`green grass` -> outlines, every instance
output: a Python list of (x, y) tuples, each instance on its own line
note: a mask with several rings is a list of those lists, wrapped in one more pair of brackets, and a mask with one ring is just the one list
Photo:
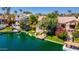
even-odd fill
[(31, 34), (34, 34), (35, 31), (33, 30), (27, 31)]
[(79, 42), (79, 38), (75, 38), (74, 40), (75, 42)]
[(12, 27), (7, 27), (1, 30), (0, 31), (1, 32), (11, 32), (12, 31)]
[(57, 43), (62, 44), (65, 42), (61, 39), (60, 39), (56, 36), (47, 36), (47, 38), (45, 40)]

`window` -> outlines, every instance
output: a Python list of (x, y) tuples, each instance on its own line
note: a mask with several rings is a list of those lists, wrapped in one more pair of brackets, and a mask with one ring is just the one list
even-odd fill
[(65, 28), (65, 24), (61, 24), (61, 27)]
[(70, 28), (74, 29), (75, 27), (75, 25), (70, 25)]

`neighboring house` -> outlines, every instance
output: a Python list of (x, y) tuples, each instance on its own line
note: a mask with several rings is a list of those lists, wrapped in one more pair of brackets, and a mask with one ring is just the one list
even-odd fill
[(2, 24), (6, 23), (6, 21), (3, 16), (4, 15), (0, 15), (0, 24)]
[(3, 29), (7, 26), (8, 26), (6, 20), (3, 15), (0, 15), (0, 30)]
[(31, 14), (26, 14), (25, 13), (17, 15), (15, 20), (18, 21), (19, 21), (23, 20), (28, 19)]
[(9, 20), (15, 20), (15, 15), (13, 14), (9, 14), (11, 15), (3, 14), (5, 15), (0, 15), (0, 24), (7, 24)]
[(21, 20), (19, 16), (16, 16), (15, 19), (15, 21), (19, 22)]
[(58, 35), (64, 31), (66, 31), (68, 34), (69, 35), (73, 36), (72, 35), (72, 31), (73, 33), (75, 29), (75, 26), (79, 23), (79, 19), (74, 16), (59, 16), (58, 18), (58, 22), (57, 26), (56, 35)]
[[(21, 28), (26, 30), (30, 30), (31, 29), (30, 26), (28, 25), (29, 24), (29, 18), (31, 14), (22, 13), (16, 16), (15, 20), (16, 20), (16, 22), (20, 23), (20, 22), (24, 23), (21, 26)], [(24, 24), (24, 25), (23, 25)]]

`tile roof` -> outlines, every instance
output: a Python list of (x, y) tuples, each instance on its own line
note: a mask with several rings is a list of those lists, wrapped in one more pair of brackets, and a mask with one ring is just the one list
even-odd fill
[(65, 23), (73, 21), (79, 21), (79, 19), (78, 19), (74, 16), (69, 16), (71, 17), (66, 16), (68, 17), (58, 17), (58, 23)]

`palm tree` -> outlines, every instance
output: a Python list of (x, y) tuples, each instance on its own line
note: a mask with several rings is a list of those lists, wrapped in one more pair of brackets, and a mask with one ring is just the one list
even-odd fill
[(21, 9), (18, 10), (22, 13), (23, 10)]
[[(5, 9), (6, 8), (2, 7), (2, 10), (5, 11)], [(5, 19), (5, 15), (3, 14), (4, 19)]]
[(5, 10), (7, 15), (10, 14), (10, 9), (12, 8), (8, 7), (2, 7), (2, 9), (4, 12)]
[(56, 10), (53, 12), (57, 15), (59, 15), (59, 14), (58, 10)]
[(5, 9), (3, 6), (2, 8), (3, 12)]
[(9, 13), (10, 15), (10, 9), (12, 8), (8, 7), (2, 7), (2, 10), (6, 12), (5, 13), (3, 16), (4, 16), (4, 20), (5, 18), (5, 14), (10, 18)]
[(4, 16), (3, 14), (5, 20), (5, 17), (7, 17), (6, 22), (8, 25), (11, 25), (11, 20), (12, 18), (10, 12), (11, 7), (2, 7), (2, 10), (6, 11), (5, 12)]
[(17, 14), (17, 11), (15, 9), (14, 13)]
[(70, 10), (68, 10), (68, 13), (71, 14), (73, 12)]
[(7, 12), (6, 10), (7, 14), (10, 14), (10, 9), (12, 8), (8, 7), (6, 8)]
[(26, 13), (24, 10), (23, 13)]

